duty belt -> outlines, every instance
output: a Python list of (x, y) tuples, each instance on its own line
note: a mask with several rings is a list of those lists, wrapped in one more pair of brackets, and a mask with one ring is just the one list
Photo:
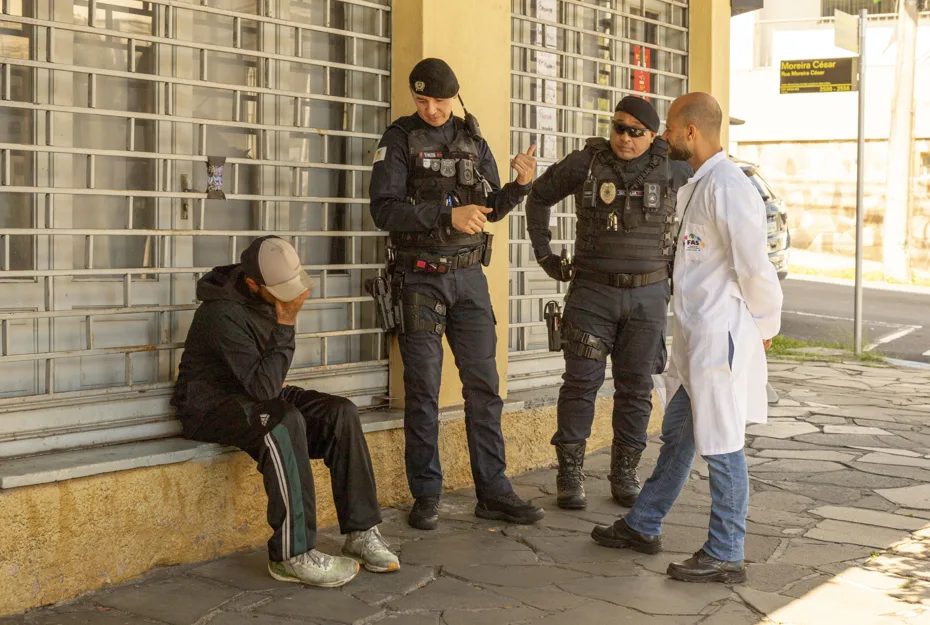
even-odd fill
[(581, 279), (620, 288), (633, 288), (645, 286), (660, 282), (669, 279), (669, 271), (667, 266), (647, 274), (607, 273), (585, 270), (576, 270), (575, 275), (575, 279)]
[(444, 256), (425, 252), (420, 253), (416, 252), (398, 250), (394, 251), (395, 263), (411, 269), (415, 272), (421, 272), (437, 274), (445, 274), (455, 270), (469, 267), (482, 261), (485, 254), (486, 245), (481, 245), (473, 249), (453, 255)]

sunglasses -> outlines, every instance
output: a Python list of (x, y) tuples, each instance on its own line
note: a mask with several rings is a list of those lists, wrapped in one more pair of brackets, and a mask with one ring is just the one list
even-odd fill
[(619, 135), (627, 134), (631, 138), (641, 138), (645, 136), (648, 131), (647, 129), (634, 127), (617, 122), (613, 122), (613, 130)]

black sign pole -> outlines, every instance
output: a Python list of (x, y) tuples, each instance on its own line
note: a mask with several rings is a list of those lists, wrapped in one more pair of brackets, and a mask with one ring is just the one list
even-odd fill
[(862, 354), (862, 338), (863, 296), (862, 284), (863, 262), (864, 183), (865, 175), (865, 137), (866, 51), (867, 9), (861, 9), (859, 20), (859, 64), (858, 97), (858, 137), (857, 162), (856, 238), (854, 328), (854, 351), (856, 355)]

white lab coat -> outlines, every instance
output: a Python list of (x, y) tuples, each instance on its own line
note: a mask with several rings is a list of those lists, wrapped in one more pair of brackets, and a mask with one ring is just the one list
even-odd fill
[[(666, 401), (670, 401), (682, 384), (691, 397), (697, 454), (716, 455), (737, 451), (744, 446), (746, 422), (764, 423), (767, 418), (767, 368), (763, 340), (773, 338), (779, 330), (783, 295), (775, 270), (768, 257), (765, 203), (740, 168), (722, 152), (707, 161), (678, 193), (678, 217), (682, 222), (674, 267), (674, 318), (669, 370), (665, 381)], [(730, 338), (734, 348), (732, 371), (728, 361)]]

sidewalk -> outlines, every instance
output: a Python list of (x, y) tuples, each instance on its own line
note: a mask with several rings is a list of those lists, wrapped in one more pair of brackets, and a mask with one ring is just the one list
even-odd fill
[[(669, 580), (664, 574), (668, 562), (687, 558), (705, 541), (710, 501), (706, 465), (699, 460), (664, 529), (666, 552), (653, 556), (597, 547), (588, 536), (594, 523), (610, 523), (622, 509), (609, 500), (607, 453), (590, 456), (586, 466), (589, 509), (575, 514), (558, 510), (554, 501), (555, 470), (541, 470), (515, 478), (519, 494), (545, 506), (548, 516), (538, 527), (499, 526), (473, 517), (474, 492), (457, 492), (443, 497), (440, 530), (422, 533), (406, 526), (404, 510), (386, 510), (382, 532), (400, 552), (403, 568), (399, 573), (376, 576), (365, 572), (341, 590), (310, 589), (276, 582), (267, 575), (265, 549), (240, 554), (205, 564), (159, 570), (139, 582), (89, 596), (72, 603), (0, 621), (0, 625), (24, 624), (59, 625), (264, 625), (396, 623), (406, 625), (496, 625), (505, 623), (671, 625), (750, 625), (774, 623), (801, 625), (930, 625), (930, 372), (907, 369), (875, 368), (856, 364), (772, 363), (770, 381), (782, 397), (768, 424), (748, 429), (752, 492), (746, 546), (750, 580), (745, 586), (693, 585)], [(342, 541), (334, 532), (324, 532), (320, 548), (336, 554)], [(650, 443), (640, 475), (648, 476), (658, 451), (658, 442)]]

